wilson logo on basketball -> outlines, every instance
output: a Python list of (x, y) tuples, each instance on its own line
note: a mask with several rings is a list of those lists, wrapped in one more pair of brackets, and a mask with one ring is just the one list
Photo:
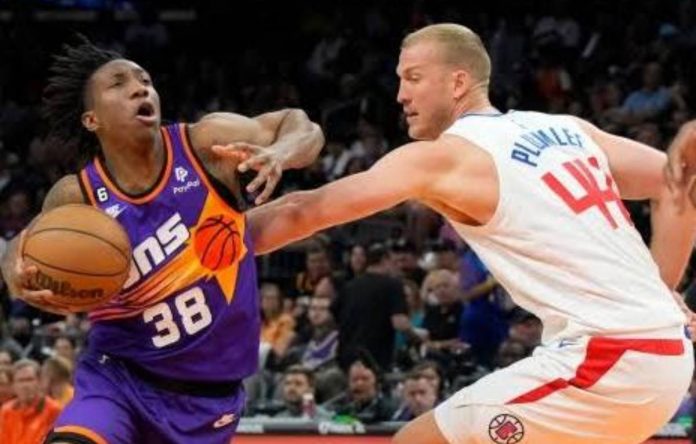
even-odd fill
[(232, 265), (238, 260), (241, 250), (242, 239), (238, 228), (234, 219), (224, 215), (216, 215), (205, 219), (197, 229), (194, 236), (194, 245), (196, 253), (202, 265), (211, 270), (218, 270), (226, 268)]
[(87, 289), (79, 289), (73, 288), (70, 282), (57, 280), (46, 274), (40, 271), (36, 274), (36, 283), (38, 287), (51, 290), (54, 294), (77, 299), (96, 299), (101, 298), (104, 294), (104, 290), (101, 288)]
[(523, 424), (519, 419), (512, 415), (506, 414), (501, 414), (492, 419), (489, 425), (489, 435), (492, 441), (497, 444), (516, 444), (522, 441), (525, 433)]

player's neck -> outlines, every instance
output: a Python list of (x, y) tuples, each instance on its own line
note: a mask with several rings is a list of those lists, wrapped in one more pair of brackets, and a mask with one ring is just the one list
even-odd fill
[(105, 167), (122, 190), (131, 194), (137, 194), (152, 188), (166, 164), (165, 151), (161, 134), (158, 132), (153, 139), (145, 143), (135, 143), (126, 147), (102, 141), (104, 160)]
[(478, 92), (468, 94), (461, 99), (456, 105), (454, 109), (454, 113), (452, 117), (453, 122), (460, 118), (462, 116), (468, 114), (487, 114), (500, 113), (490, 102), (486, 94)]

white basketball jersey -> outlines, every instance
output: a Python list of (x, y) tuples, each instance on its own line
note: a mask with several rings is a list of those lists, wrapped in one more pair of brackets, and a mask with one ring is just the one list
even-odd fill
[(496, 211), (488, 224), (476, 227), (450, 221), (459, 234), (467, 241), (518, 305), (538, 316), (544, 324), (543, 342), (585, 335), (622, 336), (637, 337), (685, 323), (685, 319), (659, 275), (659, 271), (621, 201), (604, 153), (571, 117), (513, 111), (502, 115), (464, 115), (444, 133), (460, 136), (478, 145), (493, 157), (498, 174), (500, 197)]

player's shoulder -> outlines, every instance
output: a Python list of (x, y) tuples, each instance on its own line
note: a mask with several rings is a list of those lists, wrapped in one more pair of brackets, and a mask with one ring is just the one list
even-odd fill
[(254, 133), (260, 129), (257, 121), (246, 116), (240, 114), (228, 112), (213, 112), (203, 116), (196, 122), (187, 124), (190, 139), (194, 149), (204, 149), (216, 144), (222, 144), (229, 143), (231, 139), (248, 141), (253, 140)]
[(63, 205), (77, 203), (86, 203), (85, 197), (80, 185), (79, 180), (76, 174), (69, 174), (58, 180), (49, 190), (44, 200), (42, 208), (45, 211)]

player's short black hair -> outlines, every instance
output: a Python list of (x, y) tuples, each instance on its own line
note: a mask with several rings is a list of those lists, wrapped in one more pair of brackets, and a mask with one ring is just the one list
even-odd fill
[(63, 45), (61, 53), (55, 55), (52, 64), (49, 69), (50, 75), (47, 85), (44, 89), (42, 115), (47, 124), (47, 132), (46, 143), (53, 149), (62, 149), (71, 157), (77, 155), (79, 160), (83, 162), (92, 158), (99, 152), (98, 143), (95, 135), (84, 128), (81, 121), (82, 115), (86, 109), (89, 80), (96, 70), (110, 61), (123, 58), (120, 54), (114, 51), (102, 49), (94, 45), (84, 36), (77, 35), (78, 42), (75, 46)]

